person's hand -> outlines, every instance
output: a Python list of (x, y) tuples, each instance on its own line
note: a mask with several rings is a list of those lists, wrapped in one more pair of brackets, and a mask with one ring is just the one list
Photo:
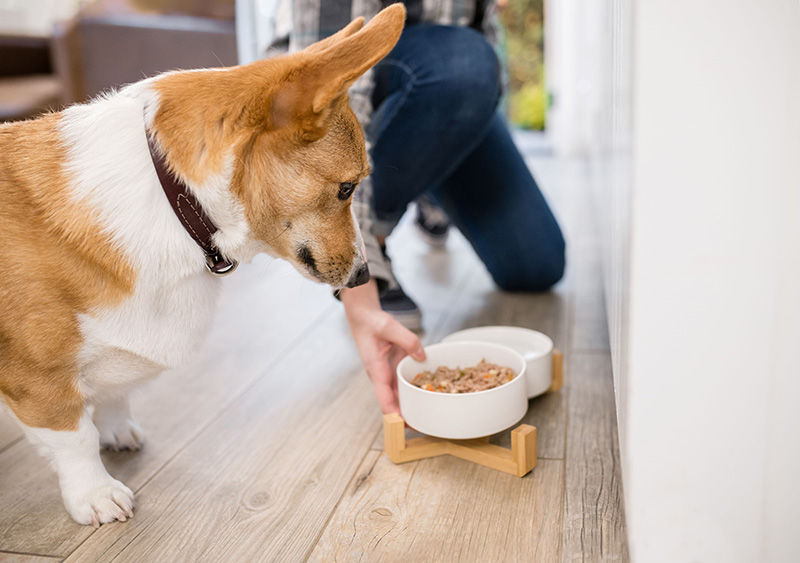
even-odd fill
[(398, 362), (406, 355), (411, 355), (415, 360), (425, 360), (425, 352), (418, 337), (381, 309), (376, 282), (371, 279), (367, 284), (351, 289), (345, 289), (340, 292), (340, 298), (345, 307), (346, 314), (354, 340), (367, 373), (373, 383), (375, 394), (382, 412), (386, 414), (399, 412), (395, 371)]

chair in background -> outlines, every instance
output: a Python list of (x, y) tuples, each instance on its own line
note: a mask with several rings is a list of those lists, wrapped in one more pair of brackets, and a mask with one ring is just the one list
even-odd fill
[(0, 35), (0, 122), (27, 119), (50, 109), (57, 109), (61, 101), (61, 88), (59, 78), (53, 72), (48, 42), (46, 38), (20, 35)]
[(121, 86), (169, 70), (229, 66), (237, 64), (233, 0), (206, 0), (202, 2), (190, 2), (175, 0), (99, 0), (78, 13), (77, 17), (56, 26), (53, 43), (54, 62), (58, 74), (62, 77), (65, 102), (83, 101), (109, 89)]

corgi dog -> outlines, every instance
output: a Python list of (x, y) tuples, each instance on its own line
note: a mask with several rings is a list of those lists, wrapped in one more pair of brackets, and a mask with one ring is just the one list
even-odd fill
[(171, 72), (138, 82), (94, 101), (34, 120), (0, 125), (0, 229), (5, 273), (0, 278), (0, 398), (56, 471), (65, 507), (76, 522), (96, 526), (133, 517), (134, 498), (130, 489), (107, 473), (99, 454), (100, 448), (137, 450), (142, 446), (142, 430), (132, 418), (126, 394), (134, 385), (182, 362), (198, 347), (213, 315), (220, 276), (261, 252), (289, 261), (305, 277), (339, 288), (356, 286), (369, 280), (361, 237), (350, 206), (352, 191), (369, 172), (362, 130), (348, 103), (347, 91), (356, 79), (388, 54), (400, 37), (406, 16), (402, 4), (393, 4), (366, 24), (360, 17), (338, 33), (299, 52), (238, 67)]

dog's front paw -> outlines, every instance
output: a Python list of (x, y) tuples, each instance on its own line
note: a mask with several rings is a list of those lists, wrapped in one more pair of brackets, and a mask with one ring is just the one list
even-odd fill
[(136, 451), (140, 450), (144, 442), (144, 434), (141, 428), (135, 420), (128, 418), (124, 419), (109, 420), (107, 419), (97, 421), (100, 434), (100, 443), (102, 448), (107, 450), (118, 451), (127, 450)]
[(68, 512), (76, 522), (85, 525), (92, 525), (97, 528), (102, 523), (108, 523), (116, 521), (123, 522), (133, 517), (134, 496), (131, 490), (118, 480), (110, 478), (100, 486), (85, 492), (70, 494), (64, 493), (64, 501)]

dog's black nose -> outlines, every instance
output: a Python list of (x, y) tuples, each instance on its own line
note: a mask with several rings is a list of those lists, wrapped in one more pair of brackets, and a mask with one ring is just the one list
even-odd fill
[(351, 277), (348, 281), (347, 286), (349, 288), (353, 288), (362, 285), (366, 283), (370, 280), (370, 275), (368, 267), (366, 264), (362, 264), (358, 269)]

